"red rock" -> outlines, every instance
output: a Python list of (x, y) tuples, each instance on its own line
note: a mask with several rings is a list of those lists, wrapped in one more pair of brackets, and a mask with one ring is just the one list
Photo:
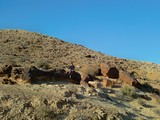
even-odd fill
[(100, 66), (101, 72), (104, 77), (107, 77), (115, 79), (119, 78), (119, 71), (114, 64), (108, 63), (109, 64), (103, 63), (101, 63)]
[(129, 75), (130, 74), (124, 71), (120, 71), (120, 81), (121, 79), (124, 83), (128, 84), (137, 88), (141, 88), (141, 85), (136, 79)]

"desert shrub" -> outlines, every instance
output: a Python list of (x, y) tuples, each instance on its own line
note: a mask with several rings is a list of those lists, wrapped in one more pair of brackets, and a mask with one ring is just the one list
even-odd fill
[(0, 63), (3, 63), (3, 57), (0, 56)]
[(117, 92), (116, 95), (118, 98), (125, 100), (131, 100), (131, 98), (136, 98), (137, 96), (135, 88), (131, 86), (128, 85), (124, 85), (126, 86), (121, 87), (120, 91)]
[(158, 98), (156, 98), (156, 102), (160, 105), (160, 99)]
[(154, 89), (149, 83), (145, 82), (142, 86), (144, 87), (142, 89), (145, 91), (150, 92), (154, 92)]
[(39, 68), (45, 69), (49, 69), (50, 68), (50, 64), (49, 66), (48, 61), (44, 60), (40, 60), (36, 62), (36, 66)]
[(159, 109), (156, 109), (152, 111), (159, 116), (160, 116), (160, 110)]
[(53, 120), (51, 119), (55, 118), (55, 114), (53, 110), (48, 106), (41, 105), (41, 106), (36, 107), (35, 110), (36, 115), (38, 119), (40, 119), (44, 118), (48, 120)]
[(6, 57), (5, 64), (10, 65), (14, 67), (15, 66), (16, 68), (17, 65), (16, 60), (12, 57), (8, 57), (7, 59)]
[(135, 97), (136, 95), (136, 91), (134, 87), (127, 85), (123, 86), (120, 90), (123, 94), (123, 95), (131, 97)]
[(145, 106), (145, 102), (142, 98), (138, 98), (137, 101), (138, 104), (142, 106)]
[(20, 58), (19, 59), (20, 64), (21, 63), (26, 61), (27, 59), (23, 57), (22, 57)]

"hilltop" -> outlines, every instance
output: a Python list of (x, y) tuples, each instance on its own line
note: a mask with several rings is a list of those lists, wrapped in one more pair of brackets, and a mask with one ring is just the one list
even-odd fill
[[(158, 119), (160, 111), (159, 107), (160, 105), (157, 96), (156, 97), (150, 93), (142, 93), (142, 91), (136, 90), (139, 93), (147, 95), (151, 99), (150, 101), (138, 99), (131, 101), (122, 100), (116, 96), (113, 92), (119, 91), (119, 88), (111, 88), (100, 90), (98, 89), (99, 93), (94, 93), (90, 92), (90, 88), (86, 88), (86, 89), (79, 85), (70, 84), (62, 82), (57, 82), (57, 84), (40, 84), (33, 85), (29, 84), (23, 85), (14, 85), (14, 89), (11, 85), (6, 85), (0, 84), (1, 88), (0, 97), (1, 97), (0, 108), (2, 108), (0, 118), (3, 119), (21, 119), (23, 116), (26, 119), (69, 119), (67, 120), (76, 119), (80, 119), (84, 120), (89, 119), (130, 119), (128, 118), (137, 119)], [(30, 32), (22, 30), (0, 30), (0, 66), (3, 66), (3, 64), (10, 64), (16, 67), (24, 67), (35, 66), (41, 69), (51, 69), (58, 68), (67, 69), (73, 62), (77, 70), (82, 66), (86, 66), (89, 68), (90, 65), (97, 65), (103, 62), (107, 62), (109, 61), (115, 64), (118, 68), (123, 69), (128, 72), (137, 79), (141, 84), (146, 83), (150, 84), (154, 88), (160, 88), (160, 65), (154, 63), (148, 62), (143, 62), (124, 59), (106, 55), (100, 52), (97, 52), (80, 45), (75, 44), (66, 42), (57, 38), (52, 37), (33, 32)], [(109, 95), (114, 101), (106, 99)], [(143, 103), (148, 102), (145, 104)], [(89, 113), (90, 115), (86, 114)]]

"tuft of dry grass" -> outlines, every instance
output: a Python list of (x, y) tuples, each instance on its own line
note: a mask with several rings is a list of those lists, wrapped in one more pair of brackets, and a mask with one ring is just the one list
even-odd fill
[(121, 87), (119, 91), (117, 92), (116, 93), (116, 97), (122, 100), (127, 100), (128, 101), (132, 100), (132, 99), (137, 97), (137, 94), (135, 88), (131, 86), (127, 85), (126, 85), (122, 87)]
[(145, 106), (145, 102), (142, 98), (138, 98), (137, 101), (138, 104), (142, 106)]
[(156, 98), (156, 102), (160, 105), (160, 99), (158, 98)]
[(124, 96), (135, 97), (136, 95), (136, 91), (134, 87), (127, 85), (123, 86), (120, 90), (120, 93), (121, 91)]
[(44, 60), (40, 60), (35, 63), (38, 68), (46, 69), (46, 70), (50, 68), (50, 66), (48, 62), (49, 61)]
[(17, 62), (15, 58), (13, 57), (7, 57), (5, 61), (5, 64), (10, 65), (14, 67), (15, 66), (16, 67), (17, 66)]
[(153, 112), (159, 116), (160, 116), (160, 110), (158, 109), (154, 109)]

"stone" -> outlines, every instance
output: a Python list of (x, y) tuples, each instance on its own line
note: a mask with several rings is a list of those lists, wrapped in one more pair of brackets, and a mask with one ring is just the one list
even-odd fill
[(1, 67), (0, 70), (0, 77), (10, 77), (11, 76), (12, 66), (10, 65), (5, 65)]
[(89, 81), (88, 83), (92, 86), (97, 89), (97, 88), (101, 88), (102, 87), (102, 83), (98, 81)]
[(113, 80), (112, 80), (108, 78), (104, 78), (102, 82), (102, 86), (103, 88), (112, 87), (117, 83), (117, 79)]
[(100, 66), (101, 72), (104, 77), (107, 77), (115, 79), (119, 78), (119, 71), (114, 64), (108, 63), (109, 64), (103, 63), (101, 63)]
[(120, 71), (120, 80), (127, 84), (128, 84), (137, 88), (141, 88), (142, 85), (134, 78), (133, 77), (129, 75), (130, 74), (125, 71)]

